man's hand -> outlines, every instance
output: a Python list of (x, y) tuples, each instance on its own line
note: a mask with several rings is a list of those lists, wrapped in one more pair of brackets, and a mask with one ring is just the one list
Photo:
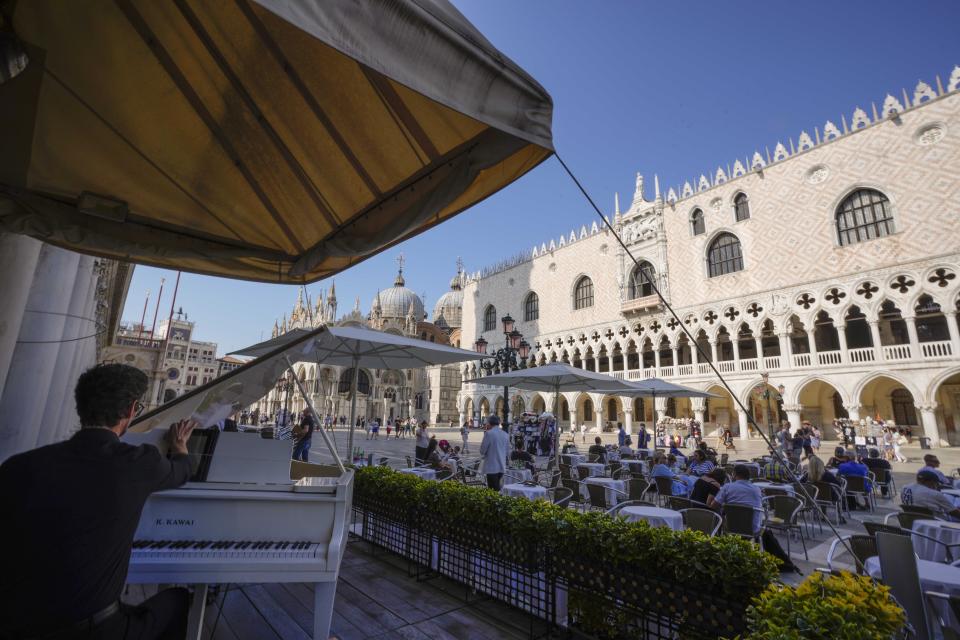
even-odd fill
[(187, 454), (187, 448), (186, 444), (193, 430), (199, 425), (196, 420), (188, 419), (184, 419), (170, 426), (168, 433), (168, 441), (171, 454)]

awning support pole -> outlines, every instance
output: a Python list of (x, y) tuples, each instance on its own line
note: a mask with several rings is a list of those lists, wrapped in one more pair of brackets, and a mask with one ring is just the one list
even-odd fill
[(356, 418), (357, 399), (359, 370), (359, 356), (355, 355), (353, 359), (353, 373), (351, 383), (351, 399), (350, 422), (350, 428), (348, 442), (348, 454), (352, 458), (353, 454), (354, 434)]
[(306, 404), (310, 408), (315, 420), (319, 423), (315, 431), (319, 431), (333, 457), (340, 469), (341, 473), (345, 473), (346, 470), (337, 452), (323, 426), (319, 421), (318, 415), (302, 383), (296, 374), (289, 356), (284, 355), (284, 359), (291, 374)]

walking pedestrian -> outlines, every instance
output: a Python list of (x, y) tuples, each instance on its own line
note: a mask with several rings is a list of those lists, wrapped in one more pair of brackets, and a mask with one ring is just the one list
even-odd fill
[(500, 420), (498, 416), (492, 415), (487, 418), (484, 435), (480, 448), (480, 453), (483, 463), (483, 471), (486, 476), (488, 487), (496, 491), (500, 490), (504, 471), (506, 470), (506, 461), (510, 446), (508, 434), (500, 428)]
[(415, 460), (418, 465), (423, 463), (426, 459), (427, 448), (429, 444), (430, 436), (428, 432), (428, 426), (426, 421), (422, 421), (416, 431), (415, 454)]
[(461, 437), (462, 441), (462, 451), (464, 454), (469, 453), (468, 443), (469, 435), (469, 422), (465, 421), (461, 427), (460, 432)]

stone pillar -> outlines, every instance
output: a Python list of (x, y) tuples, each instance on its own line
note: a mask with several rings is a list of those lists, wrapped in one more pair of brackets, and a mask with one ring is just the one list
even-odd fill
[(705, 434), (705, 413), (704, 409), (694, 409), (694, 417), (696, 421), (700, 423), (701, 427), (701, 433)]
[(7, 380), (0, 403), (0, 412), (6, 425), (0, 432), (0, 461), (16, 453), (35, 447), (38, 441), (38, 432), (44, 409), (51, 394), (51, 383), (62, 344), (61, 340), (80, 258), (79, 254), (45, 244), (41, 250), (26, 306), (29, 316), (24, 319), (10, 363)]
[(42, 243), (26, 236), (15, 234), (0, 234), (0, 287), (3, 291), (3, 302), (0, 306), (0, 397), (2, 395), (27, 301), (33, 281)]
[[(960, 330), (958, 330), (957, 315), (956, 311), (945, 311), (944, 314), (948, 328), (952, 350), (953, 357), (960, 357)], [(0, 383), (0, 387), (2, 387), (2, 383)]]
[(623, 405), (624, 419), (624, 426), (627, 434), (632, 434), (632, 428), (633, 408), (631, 404), (632, 399), (628, 398), (620, 398)]
[[(784, 409), (787, 415), (787, 419), (790, 425), (790, 429), (791, 433), (795, 433), (798, 428), (799, 430), (801, 423), (801, 417), (802, 405), (796, 404), (798, 405), (784, 405)], [(775, 425), (775, 427), (779, 425)]]
[(762, 339), (759, 335), (754, 337), (756, 355), (758, 363), (758, 367), (760, 371), (765, 370), (763, 362), (763, 352)]
[(839, 345), (841, 352), (841, 360), (844, 364), (849, 362), (848, 346), (845, 331), (845, 324), (840, 324), (835, 327), (837, 331)]
[(860, 418), (860, 412), (862, 405), (854, 403), (852, 404), (845, 404), (844, 407), (848, 413), (848, 417), (851, 422), (855, 424), (859, 424)]
[(920, 359), (922, 354), (921, 354), (918, 336), (916, 328), (915, 317), (913, 316), (905, 316), (904, 319), (907, 327), (911, 352), (911, 359)]
[(815, 335), (815, 328), (806, 330), (810, 352), (811, 366), (815, 367), (819, 366), (818, 354)]
[(660, 375), (661, 360), (660, 353), (660, 349), (656, 348), (654, 351), (654, 357), (655, 375), (659, 377)]
[(781, 368), (787, 369), (792, 367), (790, 343), (790, 333), (778, 333), (779, 344), (780, 350)]
[(936, 419), (936, 403), (931, 403), (922, 405), (915, 405), (920, 412), (921, 416), (921, 421), (924, 431), (924, 436), (930, 438), (930, 442), (932, 447), (949, 446), (948, 442), (941, 439)]
[(732, 349), (733, 347), (734, 370), (740, 370), (739, 364), (740, 358), (739, 343), (739, 339), (731, 339)]
[(716, 339), (709, 339), (709, 342), (711, 350), (711, 360), (715, 365), (718, 361), (717, 357), (718, 353), (717, 347), (717, 343)]
[(678, 348), (675, 346), (671, 346), (672, 355), (672, 359), (673, 365), (675, 369), (675, 375), (679, 375), (679, 371), (677, 368), (679, 365), (678, 352)]
[(595, 426), (598, 430), (598, 432), (602, 432), (603, 426), (603, 408), (601, 402), (594, 401), (594, 410)]
[(739, 439), (743, 441), (749, 441), (749, 423), (747, 414), (744, 411), (736, 410), (738, 418), (739, 428)]
[(95, 320), (97, 279), (94, 273), (94, 257), (84, 255), (80, 257), (77, 274), (68, 309), (61, 344), (50, 385), (50, 392), (39, 427), (37, 444), (42, 445), (57, 441), (63, 432), (74, 426), (76, 414), (73, 390), (80, 373), (74, 367), (82, 367), (88, 341), (96, 342), (97, 325)]
[(690, 344), (691, 360), (694, 367), (694, 374), (696, 374), (699, 362), (699, 354), (696, 342), (694, 341)]
[(879, 320), (868, 320), (868, 324), (870, 329), (872, 342), (875, 355), (875, 360), (882, 363), (884, 359), (882, 350), (881, 335), (879, 329)]

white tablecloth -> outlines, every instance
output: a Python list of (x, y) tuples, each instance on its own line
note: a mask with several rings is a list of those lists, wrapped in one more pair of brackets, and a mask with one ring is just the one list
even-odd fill
[(588, 469), (590, 477), (603, 476), (605, 465), (602, 463), (581, 463), (576, 466), (580, 467), (584, 467)]
[(585, 480), (586, 483), (602, 485), (606, 487), (606, 499), (608, 506), (612, 506), (616, 504), (620, 501), (626, 499), (626, 482), (622, 480), (615, 480), (611, 478), (603, 477), (590, 477)]
[(517, 483), (503, 485), (501, 492), (504, 496), (520, 497), (532, 500), (539, 499), (547, 499), (547, 492), (545, 488), (541, 486), (534, 486)]
[(664, 508), (643, 506), (628, 506), (622, 508), (618, 514), (629, 522), (647, 521), (651, 526), (658, 527), (665, 526), (674, 530), (679, 530), (683, 529), (683, 520), (682, 516), (679, 512)]
[[(933, 520), (918, 520), (913, 523), (912, 530), (916, 532), (933, 538), (949, 545), (960, 545), (960, 523), (956, 523)], [(946, 550), (944, 546), (917, 536), (912, 538), (915, 551), (919, 558), (935, 562), (944, 562), (946, 558)], [(954, 555), (953, 559), (956, 561), (960, 546), (951, 549)]]
[(436, 471), (428, 468), (414, 467), (416, 468), (405, 468), (398, 470), (402, 473), (404, 473), (416, 475), (423, 479), (430, 480), (436, 480)]
[(576, 467), (578, 465), (583, 463), (587, 461), (587, 456), (583, 454), (575, 454), (571, 453), (569, 454), (565, 454), (568, 458), (572, 467)]
[(533, 480), (533, 475), (529, 469), (507, 469), (504, 473), (504, 482), (519, 483), (525, 482)]
[[(917, 561), (921, 587), (922, 591), (934, 591), (954, 596), (960, 596), (960, 567), (953, 567), (946, 564), (921, 559)], [(867, 559), (865, 569), (871, 577), (882, 580), (879, 557), (875, 556)], [(952, 628), (960, 628), (960, 623), (950, 610), (947, 604), (938, 602), (937, 607), (942, 617), (947, 619)], [(942, 638), (942, 634), (932, 615), (928, 615), (928, 620), (931, 630), (935, 630), (935, 638)]]
[(788, 495), (793, 496), (795, 495), (795, 488), (791, 485), (772, 483), (774, 482), (765, 482), (764, 481), (751, 483), (756, 487), (762, 490), (765, 488), (770, 488), (781, 489), (785, 491)]

